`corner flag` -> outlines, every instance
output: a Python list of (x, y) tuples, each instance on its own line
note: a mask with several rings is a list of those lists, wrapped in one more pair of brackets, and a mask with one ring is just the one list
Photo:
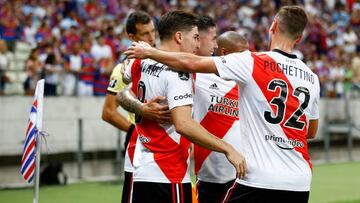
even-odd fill
[(40, 160), (41, 138), (42, 127), (43, 105), (44, 81), (43, 79), (37, 82), (33, 103), (31, 107), (29, 118), (28, 125), (25, 138), (25, 142), (22, 156), (20, 173), (27, 182), (31, 183), (35, 177), (34, 188), (35, 186), (35, 193), (34, 202), (37, 202), (38, 197), (39, 181)]

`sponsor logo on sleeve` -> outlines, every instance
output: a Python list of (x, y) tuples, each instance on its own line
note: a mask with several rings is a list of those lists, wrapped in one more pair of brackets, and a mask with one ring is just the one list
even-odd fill
[(116, 86), (117, 80), (115, 79), (111, 79), (110, 83), (109, 83), (108, 87), (113, 88)]
[(190, 98), (192, 98), (192, 94), (187, 93), (184, 95), (180, 95), (174, 96), (174, 100), (180, 100)]

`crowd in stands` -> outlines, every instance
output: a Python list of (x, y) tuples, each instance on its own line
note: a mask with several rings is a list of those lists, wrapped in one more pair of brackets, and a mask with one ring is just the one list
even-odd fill
[(26, 42), (32, 48), (22, 70), (26, 71), (26, 78), (23, 82), (24, 91), (26, 95), (34, 94), (35, 82), (40, 78), (46, 78), (45, 95), (86, 96), (100, 96), (105, 95), (110, 74), (114, 65), (123, 59), (122, 52), (132, 43), (126, 36), (124, 25), (127, 15), (136, 9), (144, 10), (152, 16), (156, 25), (162, 14), (173, 9), (180, 9), (202, 15), (209, 15), (215, 19), (219, 33), (230, 30), (234, 30), (244, 35), (248, 39), (251, 51), (262, 51), (268, 49), (268, 28), (278, 8), (283, 5), (296, 4), (304, 6), (309, 17), (309, 23), (302, 39), (295, 53), (306, 62), (320, 78), (322, 96), (342, 98), (355, 88), (360, 86), (360, 0), (236, 0), (232, 1), (220, 0), (80, 0), (0, 0), (0, 95), (4, 95), (5, 84), (13, 82), (6, 75), (10, 65), (10, 55), (14, 52), (17, 42)]

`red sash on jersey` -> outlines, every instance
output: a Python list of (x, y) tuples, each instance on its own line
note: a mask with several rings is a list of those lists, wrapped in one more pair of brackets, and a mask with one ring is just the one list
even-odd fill
[(308, 153), (308, 148), (306, 139), (307, 131), (307, 121), (305, 113), (299, 117), (298, 120), (305, 123), (305, 127), (301, 130), (287, 127), (284, 124), (292, 115), (300, 105), (298, 99), (292, 95), (294, 89), (291, 84), (287, 77), (282, 72), (272, 71), (265, 71), (263, 67), (264, 67), (264, 61), (272, 63), (277, 64), (275, 60), (265, 54), (257, 55), (252, 52), (252, 56), (254, 59), (254, 67), (252, 75), (258, 86), (264, 95), (272, 109), (274, 113), (277, 111), (276, 107), (270, 103), (273, 98), (279, 96), (279, 90), (275, 91), (268, 91), (267, 87), (270, 82), (275, 78), (283, 80), (287, 85), (289, 94), (285, 104), (286, 108), (284, 118), (280, 124), (281, 128), (288, 139), (295, 139), (300, 141), (304, 143), (304, 147), (294, 147), (296, 151), (299, 151), (312, 169), (312, 165)]
[[(224, 137), (235, 121), (239, 120), (239, 118), (238, 117), (223, 115), (225, 114), (219, 114), (214, 112), (208, 111), (207, 113), (200, 123), (205, 129), (214, 135), (221, 139)], [(206, 158), (209, 156), (212, 151), (209, 150), (201, 147), (197, 145), (194, 145), (195, 161), (195, 174), (197, 174)], [(235, 85), (225, 96), (224, 94), (224, 98), (230, 98), (228, 99), (238, 100), (238, 85)]]

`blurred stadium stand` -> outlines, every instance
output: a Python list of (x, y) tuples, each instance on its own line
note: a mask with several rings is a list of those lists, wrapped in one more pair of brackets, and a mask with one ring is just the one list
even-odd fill
[(24, 72), (25, 62), (29, 55), (31, 50), (31, 46), (28, 44), (24, 42), (18, 41), (16, 45), (14, 53), (10, 56), (10, 67), (6, 74), (11, 82), (6, 85), (5, 92), (6, 95), (23, 95), (24, 93), (23, 83), (25, 82), (27, 76), (25, 70)]
[[(321, 83), (321, 96), (326, 97), (343, 98), (351, 93), (352, 86), (360, 86), (360, 0), (331, 0), (327, 1), (315, 0), (241, 0), (233, 1), (213, 0), (209, 1), (191, 0), (155, 0), (149, 1), (87, 0), (78, 1), (74, 0), (55, 1), (47, 0), (16, 0), (12, 1), (0, 0), (0, 38), (8, 47), (0, 50), (0, 59), (8, 58), (9, 63), (0, 65), (1, 75), (5, 74), (6, 78), (0, 77), (0, 95), (22, 95), (26, 92), (23, 87), (25, 81), (29, 76), (29, 71), (26, 64), (31, 49), (38, 48), (42, 65), (36, 68), (38, 77), (44, 77), (43, 71), (46, 58), (51, 53), (56, 54), (56, 65), (62, 68), (59, 72), (55, 73), (55, 82), (59, 90), (55, 95), (63, 95), (64, 81), (68, 72), (68, 66), (71, 66), (71, 58), (76, 44), (80, 44), (80, 55), (90, 52), (91, 48), (97, 47), (98, 42), (95, 38), (101, 36), (105, 42), (104, 46), (111, 49), (113, 55), (108, 58), (100, 58), (90, 55), (94, 60), (91, 64), (92, 68), (94, 91), (94, 95), (104, 95), (104, 88), (100, 80), (109, 77), (113, 64), (124, 58), (121, 54), (131, 42), (127, 37), (124, 27), (127, 15), (136, 9), (147, 11), (153, 18), (156, 25), (162, 14), (172, 9), (181, 9), (201, 15), (208, 15), (214, 18), (219, 34), (225, 31), (232, 30), (239, 32), (247, 38), (251, 51), (260, 51), (267, 50), (269, 41), (268, 34), (268, 29), (277, 9), (283, 5), (296, 4), (303, 6), (307, 12), (309, 19), (308, 25), (301, 42), (294, 52), (319, 76)], [(89, 45), (90, 50), (86, 50), (86, 44)], [(73, 95), (77, 95), (76, 90)]]

